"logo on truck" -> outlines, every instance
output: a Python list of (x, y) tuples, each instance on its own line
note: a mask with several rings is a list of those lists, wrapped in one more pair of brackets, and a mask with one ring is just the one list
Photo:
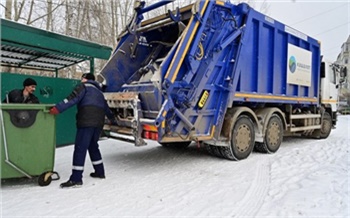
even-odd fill
[(297, 85), (310, 87), (311, 85), (312, 63), (312, 53), (306, 49), (290, 44), (288, 44), (288, 49), (287, 70), (287, 83)]
[(294, 56), (291, 56), (289, 59), (289, 68), (292, 73), (294, 73), (296, 69), (296, 60)]

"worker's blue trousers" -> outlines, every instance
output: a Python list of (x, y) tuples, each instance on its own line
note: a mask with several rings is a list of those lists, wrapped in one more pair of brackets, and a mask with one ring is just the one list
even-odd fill
[(93, 127), (88, 127), (84, 128), (78, 128), (77, 130), (73, 158), (73, 163), (72, 174), (69, 180), (76, 182), (82, 182), (82, 176), (84, 169), (84, 165), (87, 152), (88, 151), (92, 163), (95, 171), (99, 175), (105, 175), (104, 168), (101, 155), (99, 148), (98, 142), (102, 129)]

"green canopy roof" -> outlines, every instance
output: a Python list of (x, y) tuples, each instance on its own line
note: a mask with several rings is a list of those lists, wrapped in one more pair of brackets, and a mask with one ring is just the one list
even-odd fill
[(1, 65), (14, 67), (55, 71), (88, 60), (90, 61), (90, 70), (93, 70), (93, 66), (94, 58), (103, 59), (109, 59), (113, 48), (107, 46), (55, 33), (32, 27), (22, 24), (4, 19), (1, 19)]

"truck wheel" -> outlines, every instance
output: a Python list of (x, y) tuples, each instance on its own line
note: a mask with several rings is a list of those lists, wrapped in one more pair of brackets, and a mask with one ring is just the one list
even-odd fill
[(322, 123), (320, 133), (320, 138), (323, 139), (327, 138), (329, 135), (331, 131), (332, 127), (332, 119), (329, 113), (327, 112), (325, 112), (322, 119)]
[(238, 161), (238, 159), (233, 155), (231, 147), (220, 147), (220, 150), (223, 157), (230, 160)]
[(275, 153), (279, 148), (282, 142), (283, 138), (283, 125), (281, 120), (279, 116), (277, 115), (272, 115), (268, 122), (266, 130), (264, 139), (264, 143), (256, 143), (255, 148), (258, 151), (264, 153)]
[(180, 149), (184, 149), (188, 147), (191, 143), (191, 141), (187, 141), (189, 142), (180, 142), (164, 143), (160, 143), (163, 147), (167, 148)]
[(207, 144), (205, 144), (206, 149), (209, 154), (213, 156), (217, 156), (218, 154), (218, 150), (214, 150), (215, 147), (211, 145)]
[(211, 145), (207, 144), (204, 144), (207, 151), (210, 155), (214, 155), (212, 148), (211, 150)]
[(239, 160), (246, 159), (251, 153), (254, 147), (255, 139), (255, 134), (253, 122), (251, 120), (248, 116), (243, 115), (238, 118), (232, 130), (232, 134), (229, 147), (220, 147), (221, 153), (224, 157), (230, 160)]
[(206, 146), (208, 153), (214, 156), (216, 156), (220, 158), (222, 158), (223, 157), (220, 151), (220, 147), (206, 144)]

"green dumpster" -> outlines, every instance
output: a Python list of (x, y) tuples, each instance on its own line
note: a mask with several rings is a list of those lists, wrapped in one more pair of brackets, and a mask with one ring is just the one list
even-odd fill
[(1, 179), (26, 177), (31, 178), (39, 175), (38, 181), (39, 185), (44, 186), (50, 184), (51, 181), (59, 178), (58, 174), (53, 171), (54, 163), (56, 139), (55, 120), (55, 116), (50, 114), (49, 113), (49, 108), (53, 105), (43, 104), (0, 104), (1, 138)]

